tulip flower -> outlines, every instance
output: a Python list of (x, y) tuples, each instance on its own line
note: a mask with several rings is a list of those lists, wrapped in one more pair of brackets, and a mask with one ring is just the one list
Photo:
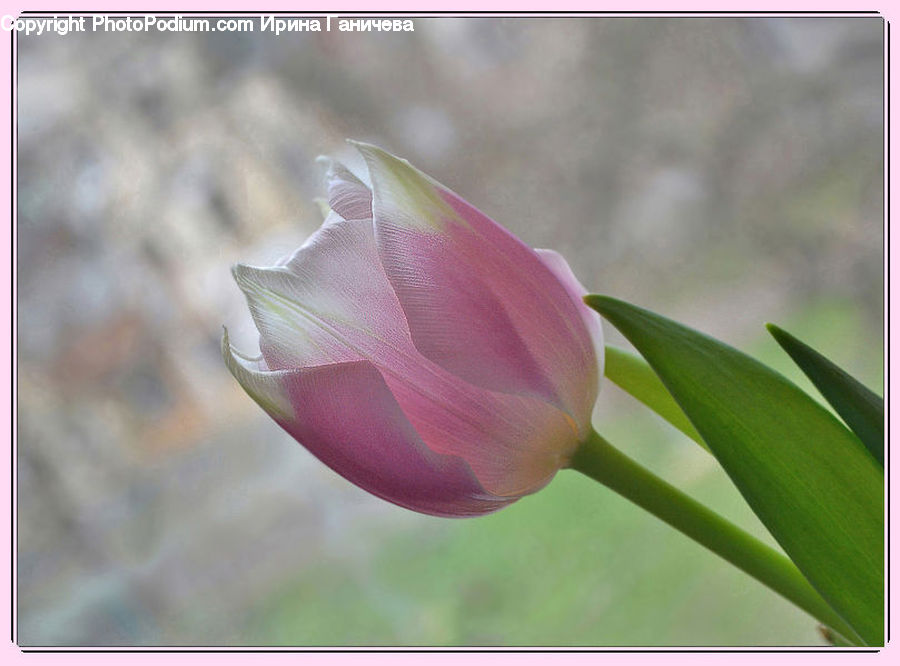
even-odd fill
[(532, 249), (447, 188), (400, 159), (370, 145), (355, 144), (365, 160), (371, 188), (340, 163), (331, 162), (327, 175), (329, 212), (321, 228), (288, 259), (268, 268), (237, 265), (233, 270), (260, 334), (260, 357), (252, 358), (232, 350), (225, 331), (223, 353), (227, 366), (248, 394), (286, 431), (335, 472), (373, 494), (407, 508), (438, 516), (470, 516), (492, 512), (546, 485), (591, 434), (590, 418), (602, 372), (603, 348), (599, 317), (581, 301), (585, 292), (562, 257), (553, 251)]
[[(354, 143), (364, 158), (371, 187), (338, 162), (329, 162), (327, 216), (321, 228), (290, 257), (268, 268), (239, 265), (232, 270), (260, 334), (260, 353), (255, 359), (233, 350), (225, 333), (221, 347), (227, 366), (248, 394), (285, 430), (334, 471), (373, 494), (407, 508), (438, 516), (472, 516), (493, 512), (546, 485), (562, 467), (570, 467), (607, 486), (769, 586), (853, 644), (881, 644), (879, 580), (879, 477), (876, 460), (826, 412), (785, 388), (785, 381), (724, 344), (622, 301), (595, 295), (586, 299), (646, 352), (659, 369), (635, 361), (609, 365), (609, 373), (677, 422), (683, 409), (692, 426), (684, 430), (705, 442), (730, 474), (746, 483), (742, 491), (759, 506), (776, 508), (758, 513), (778, 528), (794, 510), (798, 526), (821, 518), (819, 531), (772, 531), (797, 552), (810, 577), (787, 558), (631, 460), (590, 426), (604, 355), (599, 316), (582, 301), (585, 292), (562, 257), (551, 251), (533, 250), (448, 189), (396, 157), (372, 146)], [(849, 489), (863, 522), (841, 518), (840, 510), (817, 516), (829, 494)], [(814, 438), (816, 451), (831, 441), (830, 457), (807, 456), (806, 427), (829, 436)], [(784, 447), (772, 423), (793, 422), (786, 431), (801, 447)], [(822, 569), (805, 551), (833, 553)], [(781, 486), (756, 478), (760, 470), (784, 477)], [(855, 572), (845, 586), (832, 560)], [(866, 542), (874, 556), (853, 559)], [(821, 482), (829, 493), (803, 494)], [(848, 467), (832, 464), (842, 455)], [(836, 609), (852, 614), (850, 624)], [(858, 579), (868, 584), (856, 593)]]

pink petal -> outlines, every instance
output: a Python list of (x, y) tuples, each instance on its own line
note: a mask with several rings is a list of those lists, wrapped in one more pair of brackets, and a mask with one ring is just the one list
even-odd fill
[[(492, 512), (512, 502), (517, 498), (497, 497), (485, 491), (476, 480), (467, 464), (458, 457), (440, 454), (428, 449), (402, 411), (379, 373), (370, 363), (363, 361), (312, 367), (294, 371), (262, 372), (243, 359), (234, 356), (226, 337), (223, 341), (223, 353), (232, 372), (245, 389), (268, 411), (283, 428), (320, 460), (349, 481), (382, 498), (409, 509), (440, 516), (470, 516)], [(292, 413), (285, 413), (284, 406), (290, 406)]]
[(456, 195), (401, 160), (372, 146), (357, 144), (368, 165), (374, 192), (373, 208), (377, 242), (382, 262), (406, 315), (413, 342), (424, 356), (471, 383), (497, 391), (535, 395), (556, 405), (571, 415), (581, 436), (586, 435), (598, 385), (597, 362), (591, 338), (566, 288), (531, 249)]
[(564, 412), (537, 397), (494, 392), (468, 383), (420, 356), (421, 362), (420, 370), (414, 374), (403, 374), (382, 370), (385, 380), (405, 413), (429, 448), (437, 452), (460, 456), (469, 464), (481, 485), (495, 495), (518, 496), (535, 492), (548, 483), (559, 469), (567, 465), (579, 442), (574, 422)]
[(372, 193), (367, 186), (340, 162), (327, 158), (319, 158), (328, 164), (326, 179), (328, 191), (328, 202), (331, 209), (346, 220), (372, 219)]
[(403, 313), (379, 262), (375, 246), (371, 220), (347, 221), (333, 213), (319, 230), (283, 265), (270, 268), (260, 268), (238, 265), (233, 270), (236, 281), (245, 294), (253, 317), (261, 336), (260, 347), (269, 367), (273, 369), (290, 369), (305, 366), (365, 359), (374, 354), (373, 345), (384, 343), (409, 347), (410, 343)]
[[(579, 439), (571, 418), (551, 404), (532, 396), (498, 393), (469, 383), (424, 357), (414, 346), (405, 327), (403, 313), (395, 299), (373, 307), (364, 307), (371, 300), (358, 297), (353, 290), (378, 283), (377, 261), (364, 263), (365, 270), (374, 271), (363, 279), (353, 276), (362, 268), (340, 258), (337, 249), (347, 250), (346, 242), (330, 245), (320, 238), (322, 252), (293, 268), (263, 269), (243, 268), (236, 273), (261, 334), (260, 344), (267, 367), (276, 370), (291, 370), (305, 366), (368, 361), (379, 369), (401, 407), (431, 450), (464, 458), (482, 485), (497, 495), (519, 495), (535, 491), (548, 482), (559, 468), (565, 466)], [(359, 229), (363, 226), (342, 222), (333, 229)], [(295, 273), (305, 267), (308, 273), (301, 277)], [(387, 278), (381, 273), (380, 280), (387, 286)]]
[(605, 355), (604, 339), (600, 315), (584, 303), (583, 298), (588, 292), (580, 282), (563, 256), (554, 250), (544, 249), (536, 249), (535, 251), (539, 257), (557, 277), (566, 289), (585, 324), (592, 339), (595, 353), (598, 363), (598, 376), (602, 378)]
[(289, 371), (305, 367), (368, 361), (378, 369), (404, 412), (430, 450), (463, 458), (471, 468), (483, 488), (498, 496), (517, 496), (540, 489), (566, 463), (583, 435), (572, 418), (542, 399), (522, 393), (501, 393), (470, 383), (422, 355), (413, 344), (402, 309), (379, 262), (370, 221), (344, 221), (335, 214), (286, 264), (273, 268), (235, 267), (235, 277), (245, 293), (261, 336), (260, 345), (266, 366), (256, 363), (255, 368)]

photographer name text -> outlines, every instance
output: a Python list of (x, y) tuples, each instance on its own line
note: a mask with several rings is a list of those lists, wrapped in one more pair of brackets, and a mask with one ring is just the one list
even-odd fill
[(4, 15), (0, 20), (0, 28), (8, 31), (14, 30), (25, 35), (57, 34), (62, 35), (79, 32), (261, 32), (279, 35), (286, 33), (309, 32), (414, 32), (414, 22), (410, 19), (382, 18), (342, 18), (336, 15), (328, 15), (321, 17), (293, 17), (263, 16), (255, 18), (187, 18), (180, 16), (133, 16), (123, 17), (106, 15), (53, 17), (19, 17)]

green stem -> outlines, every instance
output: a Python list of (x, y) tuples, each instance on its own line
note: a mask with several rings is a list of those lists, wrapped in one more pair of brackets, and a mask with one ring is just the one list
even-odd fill
[(594, 431), (586, 442), (578, 449), (571, 463), (571, 467), (608, 487), (701, 544), (795, 604), (825, 625), (857, 644), (864, 644), (853, 629), (826, 603), (789, 559), (755, 538), (653, 474), (615, 448)]

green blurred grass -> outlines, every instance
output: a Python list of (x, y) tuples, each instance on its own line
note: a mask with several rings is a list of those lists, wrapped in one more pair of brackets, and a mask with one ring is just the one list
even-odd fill
[[(813, 620), (753, 580), (605, 488), (567, 469), (543, 490), (494, 515), (468, 520), (426, 519), (414, 530), (387, 537), (375, 556), (361, 567), (337, 559), (300, 572), (248, 615), (246, 643), (286, 645), (481, 645), (562, 646), (823, 645)], [(603, 434), (648, 467), (765, 540), (774, 543), (706, 452), (607, 383), (600, 398), (604, 405), (594, 423)], [(870, 342), (853, 302), (822, 302), (779, 324), (799, 335), (880, 391), (883, 362), (880, 345)], [(760, 336), (746, 349), (810, 390), (810, 386), (760, 324)]]

